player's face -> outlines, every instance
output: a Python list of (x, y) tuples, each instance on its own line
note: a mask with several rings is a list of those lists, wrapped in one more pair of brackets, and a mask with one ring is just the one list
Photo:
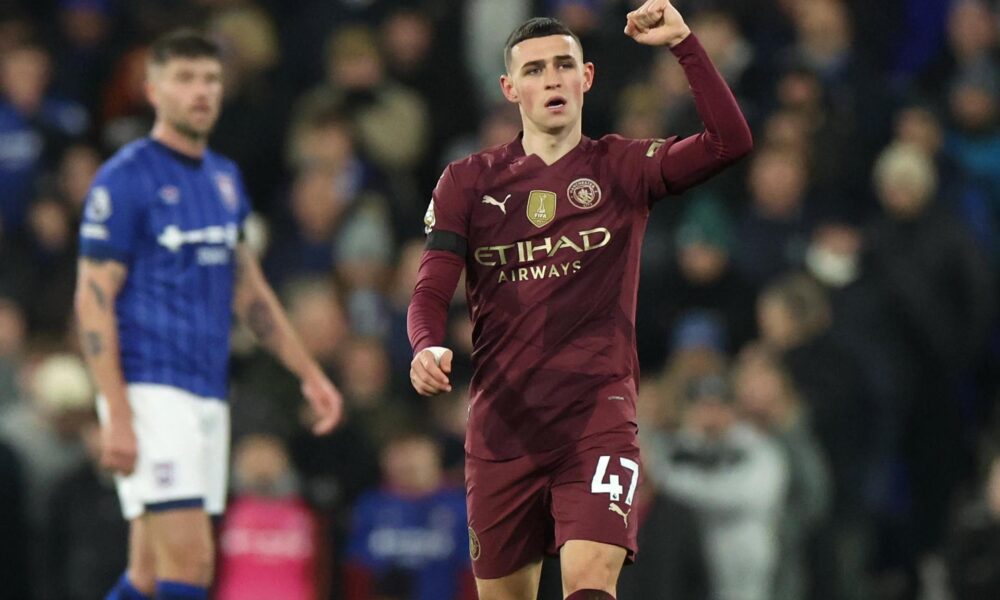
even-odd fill
[(196, 140), (203, 140), (208, 137), (219, 115), (223, 92), (222, 67), (218, 60), (210, 58), (174, 58), (159, 66), (153, 66), (150, 70), (147, 91), (149, 98), (155, 109), (158, 121), (163, 121), (183, 135)]
[(542, 132), (554, 133), (579, 123), (582, 110), (584, 93), (588, 91), (593, 83), (594, 71), (593, 63), (584, 63), (580, 46), (571, 36), (555, 35), (525, 40), (512, 47), (509, 72), (500, 78), (504, 95), (509, 101), (519, 104), (524, 127), (533, 127)]

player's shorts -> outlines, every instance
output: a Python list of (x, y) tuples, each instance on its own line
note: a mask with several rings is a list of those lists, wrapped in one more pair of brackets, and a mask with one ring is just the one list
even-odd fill
[[(182, 508), (202, 508), (209, 514), (218, 515), (224, 512), (228, 475), (230, 424), (228, 403), (218, 399), (201, 397), (175, 387), (152, 384), (129, 384), (126, 389), (133, 415), (133, 424), (138, 446), (137, 466), (130, 476), (116, 475), (116, 486), (125, 520), (131, 520), (147, 512), (158, 512)], [(107, 403), (100, 395), (97, 403), (99, 416), (103, 424), (107, 418)]]
[(624, 547), (627, 552), (626, 562), (632, 562), (637, 551), (637, 522), (631, 517), (632, 504), (640, 479), (639, 451), (634, 430), (599, 433), (565, 447), (542, 453), (500, 461), (491, 461), (467, 455), (465, 468), (471, 557), (475, 577), (482, 579), (493, 579), (508, 575), (547, 554), (556, 554), (568, 540), (588, 540)]

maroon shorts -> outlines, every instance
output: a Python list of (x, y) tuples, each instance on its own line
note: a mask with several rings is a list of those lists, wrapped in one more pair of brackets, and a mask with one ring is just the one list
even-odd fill
[(637, 524), (631, 516), (632, 503), (639, 480), (639, 451), (634, 430), (599, 433), (562, 448), (502, 461), (490, 461), (467, 455), (465, 469), (471, 557), (475, 577), (482, 579), (499, 578), (510, 574), (547, 553), (555, 555), (567, 540), (590, 540), (619, 546), (627, 549), (627, 561), (631, 563), (637, 551)]

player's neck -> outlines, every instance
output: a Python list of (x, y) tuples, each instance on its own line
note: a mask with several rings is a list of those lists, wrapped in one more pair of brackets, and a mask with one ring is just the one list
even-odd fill
[(175, 151), (192, 158), (199, 159), (203, 158), (207, 145), (207, 139), (195, 139), (182, 133), (175, 128), (164, 122), (158, 121), (154, 126), (151, 133), (151, 137), (162, 144)]
[(582, 136), (580, 123), (556, 132), (546, 132), (538, 130), (529, 123), (525, 122), (521, 142), (525, 155), (536, 154), (546, 165), (551, 165), (570, 152), (580, 143)]

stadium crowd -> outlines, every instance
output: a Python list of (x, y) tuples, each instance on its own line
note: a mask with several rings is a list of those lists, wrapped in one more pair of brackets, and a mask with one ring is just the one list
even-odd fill
[[(650, 138), (701, 130), (683, 73), (670, 52), (637, 45), (621, 33), (630, 0), (3, 0), (0, 17), (0, 597), (21, 600), (92, 600), (103, 596), (125, 565), (126, 533), (110, 477), (95, 468), (98, 439), (91, 384), (80, 359), (72, 315), (79, 211), (98, 164), (124, 143), (148, 133), (152, 116), (143, 95), (146, 43), (180, 24), (204, 27), (224, 48), (226, 100), (211, 146), (239, 163), (256, 209), (246, 233), (305, 343), (345, 394), (347, 420), (327, 438), (309, 435), (297, 381), (249, 342), (249, 331), (234, 330), (231, 392), (234, 438), (229, 511), (219, 524), (220, 554), (214, 598), (248, 600), (472, 598), (462, 484), (465, 389), (426, 401), (410, 388), (405, 314), (423, 244), (422, 217), (435, 181), (449, 160), (516, 137), (521, 121), (497, 88), (505, 35), (531, 14), (554, 14), (578, 33), (597, 74), (584, 114), (584, 134)], [(1000, 3), (977, 0), (676, 0), (677, 5), (733, 89), (753, 128), (756, 151), (739, 166), (683, 197), (660, 203), (651, 218), (643, 256), (637, 335), (642, 372), (640, 432), (644, 453), (639, 560), (622, 575), (619, 599), (871, 600), (1000, 598), (1000, 282)], [(471, 328), (460, 292), (449, 320), (457, 383), (470, 376)], [(558, 580), (547, 568), (541, 599), (559, 597)]]

